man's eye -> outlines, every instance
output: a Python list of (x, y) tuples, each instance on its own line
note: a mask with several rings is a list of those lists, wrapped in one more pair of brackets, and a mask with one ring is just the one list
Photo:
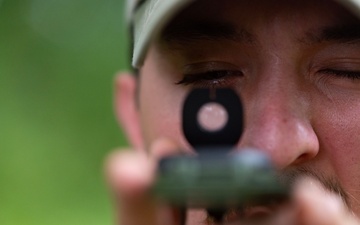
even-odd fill
[(356, 80), (360, 79), (360, 71), (349, 71), (345, 70), (329, 69), (325, 69), (318, 71), (323, 74), (335, 76), (337, 78), (346, 78), (352, 80)]
[(202, 73), (192, 74), (185, 74), (182, 80), (181, 80), (175, 83), (177, 84), (186, 86), (187, 85), (193, 85), (197, 87), (206, 88), (215, 87), (226, 87), (233, 86), (243, 75), (244, 74), (240, 71), (224, 70), (219, 70), (215, 71), (210, 71)]

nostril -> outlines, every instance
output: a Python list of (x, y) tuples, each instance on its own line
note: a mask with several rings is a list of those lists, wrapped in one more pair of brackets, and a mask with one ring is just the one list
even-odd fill
[(304, 153), (302, 154), (294, 160), (295, 161), (291, 164), (295, 165), (303, 163), (306, 161), (307, 161), (315, 157), (315, 154), (308, 153)]

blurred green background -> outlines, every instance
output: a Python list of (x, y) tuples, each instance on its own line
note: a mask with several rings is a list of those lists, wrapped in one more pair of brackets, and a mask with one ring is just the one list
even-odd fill
[(128, 68), (128, 50), (124, 22), (124, 0), (0, 0), (0, 225), (45, 225), (113, 224), (112, 204), (104, 182), (102, 167), (104, 158), (111, 149), (126, 143), (114, 117), (112, 102), (112, 84), (115, 73)]

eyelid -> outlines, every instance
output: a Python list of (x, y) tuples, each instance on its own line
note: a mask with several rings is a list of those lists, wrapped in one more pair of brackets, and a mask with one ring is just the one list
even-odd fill
[(313, 67), (313, 69), (318, 70), (329, 69), (343, 71), (347, 71), (360, 70), (360, 59), (356, 58), (333, 58), (335, 59), (325, 60), (323, 61), (325, 62), (316, 63), (316, 66)]
[(239, 68), (233, 64), (225, 62), (216, 61), (212, 61), (210, 62), (204, 62), (189, 64), (184, 66), (183, 70), (183, 74), (199, 74), (203, 73), (207, 71), (218, 71), (231, 70), (236, 71), (241, 69)]
[(330, 69), (323, 69), (318, 72), (325, 74), (332, 75), (339, 78), (346, 78), (355, 80), (356, 79), (360, 79), (360, 71), (358, 70), (352, 70), (336, 69), (332, 69), (328, 68)]
[(232, 86), (239, 81), (239, 78), (243, 77), (243, 72), (239, 71), (217, 70), (219, 71), (209, 71), (201, 73), (195, 74), (190, 74), (184, 75), (183, 79), (174, 84), (187, 86), (188, 85), (193, 85), (197, 87), (206, 88), (227, 87)]

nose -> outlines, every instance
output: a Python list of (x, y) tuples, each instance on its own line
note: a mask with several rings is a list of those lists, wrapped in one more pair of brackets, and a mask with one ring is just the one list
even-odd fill
[(254, 82), (257, 85), (251, 85), (251, 89), (248, 90), (243, 97), (245, 112), (245, 129), (240, 143), (240, 147), (253, 147), (265, 152), (270, 157), (277, 168), (280, 169), (293, 165), (297, 165), (310, 160), (318, 154), (319, 148), (319, 142), (311, 124), (310, 104), (303, 91), (298, 85), (288, 79), (279, 79), (275, 78), (268, 78)]

